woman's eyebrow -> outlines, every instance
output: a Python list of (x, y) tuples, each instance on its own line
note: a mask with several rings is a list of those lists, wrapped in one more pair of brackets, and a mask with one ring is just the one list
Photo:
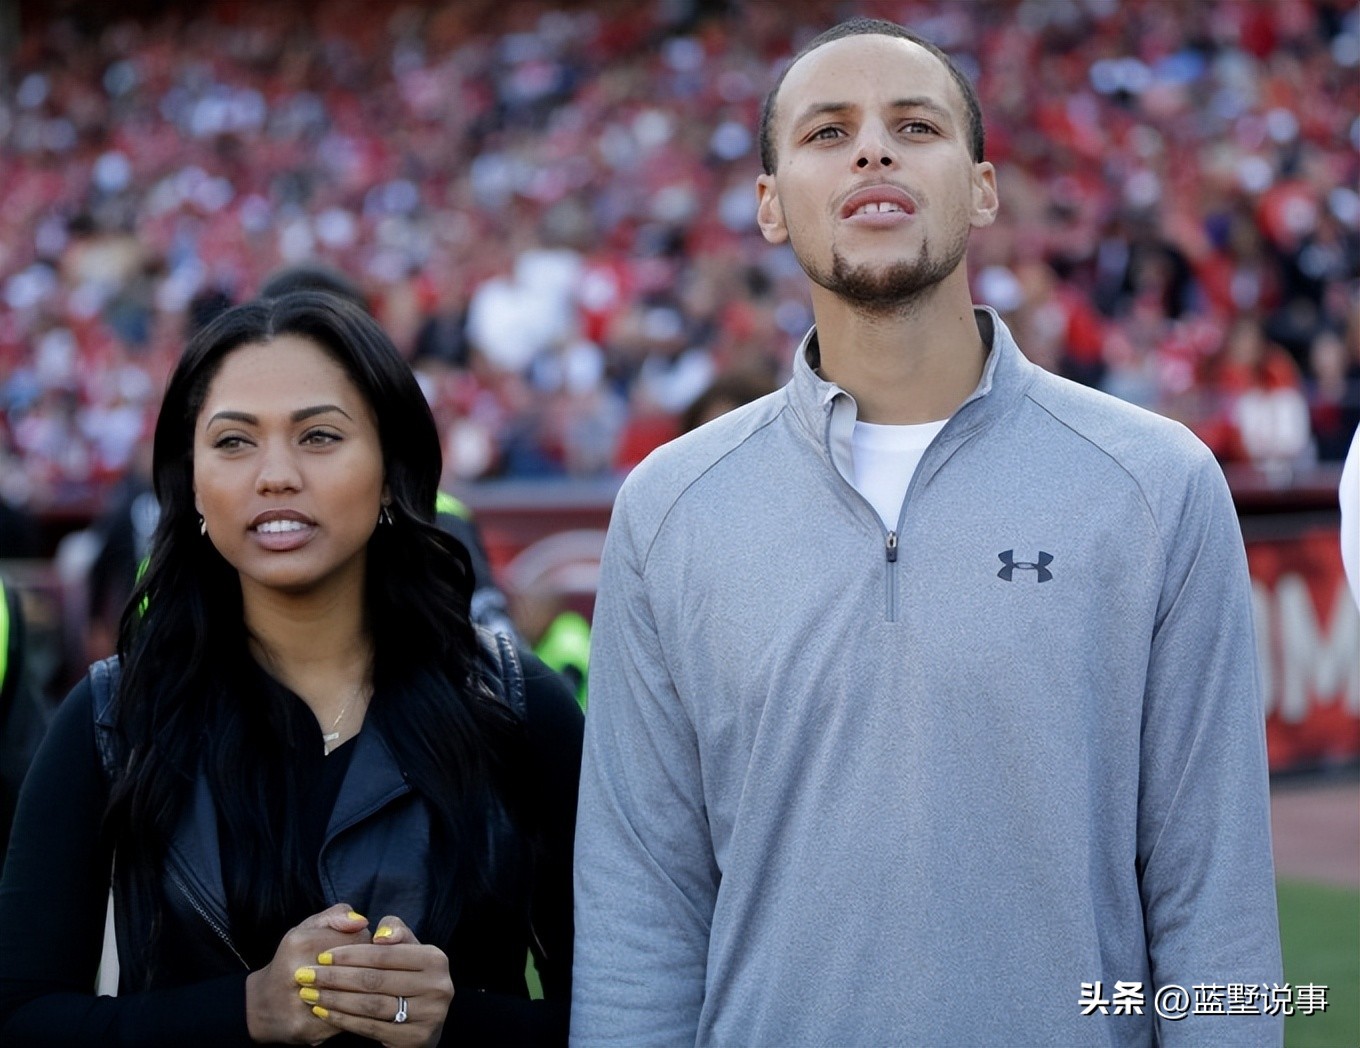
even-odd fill
[(324, 404), (311, 407), (299, 409), (293, 412), (290, 417), (292, 421), (299, 422), (317, 415), (329, 412), (336, 412), (348, 419), (352, 420), (351, 416), (338, 405), (330, 404)]
[[(352, 417), (338, 405), (330, 404), (322, 404), (294, 410), (290, 415), (290, 421), (298, 422), (329, 412), (336, 412), (352, 421)], [(259, 422), (258, 417), (250, 413), (232, 410), (224, 410), (216, 413), (208, 420), (208, 425), (221, 421), (234, 421), (256, 426)]]
[(257, 416), (244, 412), (228, 410), (224, 410), (216, 413), (208, 420), (207, 425), (211, 425), (216, 422), (221, 421), (234, 421), (252, 425), (258, 424), (258, 420)]

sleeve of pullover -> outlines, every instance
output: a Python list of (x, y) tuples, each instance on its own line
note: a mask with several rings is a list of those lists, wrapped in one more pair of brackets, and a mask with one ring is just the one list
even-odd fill
[(249, 1045), (245, 1011), (245, 971), (172, 989), (114, 997), (94, 996), (93, 989), (103, 938), (112, 855), (99, 830), (107, 792), (95, 746), (90, 688), (83, 681), (62, 704), (29, 772), (21, 795), (0, 894), (0, 1044), (130, 1046)]
[(588, 713), (576, 845), (576, 935), (571, 1042), (580, 1045), (694, 1044), (704, 997), (707, 949), (719, 878), (702, 793), (699, 753), (694, 727), (672, 683), (666, 661), (684, 654), (663, 651), (651, 610), (644, 573), (647, 540), (630, 517), (627, 483), (616, 504), (604, 555), (593, 633), (591, 703)]
[[(1143, 710), (1137, 856), (1153, 985), (1147, 997), (1151, 1008), (1155, 989), (1173, 984), (1185, 988), (1194, 1003), (1195, 987), (1281, 983), (1282, 977), (1271, 843), (1266, 750), (1247, 565), (1233, 504), (1219, 466), (1202, 448), (1177, 513), (1162, 523), (1164, 577), (1150, 653)], [(1159, 1044), (1262, 1045), (1281, 1042), (1283, 1020), (1270, 1016), (1195, 1014), (1179, 1022), (1157, 1018)]]

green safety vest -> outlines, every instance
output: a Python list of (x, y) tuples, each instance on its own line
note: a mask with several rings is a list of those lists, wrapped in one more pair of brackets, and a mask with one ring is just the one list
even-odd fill
[(10, 617), (8, 605), (8, 598), (4, 582), (0, 579), (0, 689), (2, 689), (7, 678), (10, 631)]
[(438, 491), (436, 499), (436, 513), (453, 515), (465, 519), (471, 519), (471, 511), (465, 504), (454, 496), (444, 491)]
[(587, 691), (591, 627), (584, 618), (576, 612), (569, 611), (558, 614), (535, 647), (535, 654), (549, 667), (559, 672), (569, 669), (576, 671), (580, 678), (576, 698), (583, 711), (587, 708)]

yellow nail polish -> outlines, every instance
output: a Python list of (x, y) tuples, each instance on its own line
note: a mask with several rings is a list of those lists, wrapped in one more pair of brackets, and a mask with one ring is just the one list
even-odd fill
[(329, 1012), (323, 1007), (319, 1005), (314, 1005), (312, 1009), (313, 1014), (319, 1018), (326, 1019), (329, 1017)]
[(347, 913), (347, 918), (351, 920), (357, 920), (366, 922), (366, 917), (352, 910)]
[(390, 927), (385, 926), (379, 928), (373, 936), (374, 940), (390, 938), (394, 933), (394, 929)]
[(311, 987), (304, 987), (298, 991), (301, 999), (309, 1003), (316, 1003), (319, 999), (319, 991)]
[(302, 985), (310, 985), (314, 983), (316, 979), (316, 974), (313, 968), (309, 967), (300, 967), (295, 972), (295, 981)]
[(318, 955), (317, 959), (317, 963), (324, 966), (328, 966), (333, 964), (333, 955), (329, 950)]

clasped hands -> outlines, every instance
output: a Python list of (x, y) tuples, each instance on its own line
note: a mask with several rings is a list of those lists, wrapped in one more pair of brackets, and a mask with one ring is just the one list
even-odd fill
[[(454, 991), (446, 955), (437, 947), (421, 944), (403, 921), (391, 915), (381, 919), (370, 936), (367, 920), (342, 902), (308, 918), (285, 935), (269, 965), (247, 977), (246, 999), (248, 1028), (253, 1041), (317, 1045), (343, 1030), (373, 1039), (390, 1048), (426, 1048), (438, 1042)], [(404, 1012), (402, 1022), (393, 1021)]]

